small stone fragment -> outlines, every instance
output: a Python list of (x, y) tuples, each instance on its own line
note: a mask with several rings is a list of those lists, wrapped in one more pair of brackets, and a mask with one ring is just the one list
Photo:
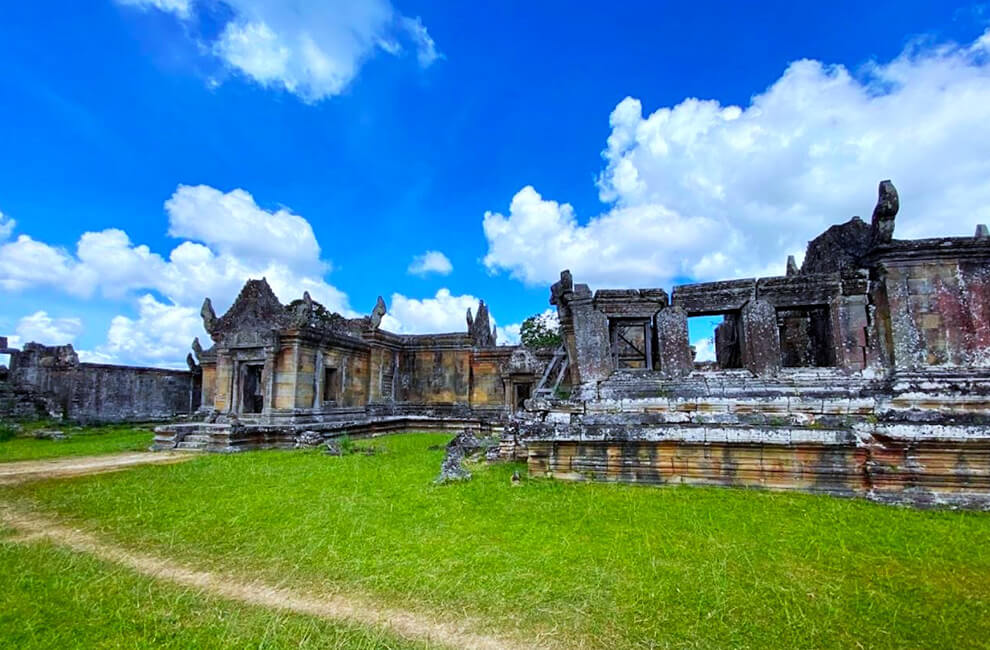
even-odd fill
[(319, 446), (323, 441), (323, 436), (317, 432), (313, 431), (305, 431), (296, 436), (295, 442), (295, 448), (314, 447)]
[(62, 430), (40, 429), (35, 431), (33, 435), (36, 439), (47, 440), (65, 440), (69, 438)]

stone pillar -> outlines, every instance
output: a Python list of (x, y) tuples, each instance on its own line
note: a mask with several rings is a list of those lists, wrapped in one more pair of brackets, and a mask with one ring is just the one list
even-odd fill
[(740, 332), (740, 320), (737, 313), (729, 313), (724, 315), (723, 322), (716, 327), (714, 335), (714, 341), (717, 365), (722, 369), (733, 369), (741, 367)]
[(322, 350), (317, 350), (314, 365), (314, 392), (312, 408), (317, 409), (321, 408), (323, 404), (324, 382), (325, 378), (324, 367), (324, 362)]
[(267, 414), (271, 411), (274, 406), (274, 390), (276, 367), (276, 351), (274, 347), (265, 347), (265, 362), (263, 370), (264, 392), (262, 413)]
[(681, 377), (690, 373), (694, 368), (693, 361), (690, 350), (687, 313), (680, 306), (669, 306), (660, 311), (656, 317), (659, 346), (660, 368), (665, 375), (672, 377)]
[(836, 347), (836, 365), (851, 371), (860, 371), (871, 365), (876, 365), (876, 352), (869, 339), (870, 325), (868, 296), (864, 295), (842, 296), (833, 301), (833, 310), (839, 335)]
[(742, 308), (742, 342), (741, 340), (742, 365), (758, 376), (775, 376), (781, 367), (781, 357), (779, 331), (777, 326), (776, 311), (773, 305), (765, 300), (749, 300)]
[(884, 267), (880, 275), (886, 300), (889, 332), (891, 344), (891, 365), (897, 369), (914, 370), (924, 365), (926, 357), (925, 342), (922, 337), (911, 303), (908, 276), (904, 269), (896, 267)]
[(613, 367), (609, 338), (607, 317), (593, 307), (591, 290), (585, 285), (578, 285), (573, 298), (569, 304), (573, 316), (575, 345), (577, 354), (577, 363), (582, 383), (605, 379), (611, 374)]

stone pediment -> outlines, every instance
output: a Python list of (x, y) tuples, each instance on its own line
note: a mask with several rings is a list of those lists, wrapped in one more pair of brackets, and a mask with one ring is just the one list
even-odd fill
[(286, 309), (280, 302), (265, 279), (249, 280), (244, 286), (233, 304), (221, 318), (216, 317), (209, 299), (204, 302), (202, 313), (205, 328), (214, 340), (219, 342), (229, 338), (236, 334), (238, 338), (257, 339), (261, 333), (281, 329), (289, 325), (290, 318)]

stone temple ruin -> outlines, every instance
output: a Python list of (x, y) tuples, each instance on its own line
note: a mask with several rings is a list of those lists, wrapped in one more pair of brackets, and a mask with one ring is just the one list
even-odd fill
[[(508, 432), (525, 446), (530, 475), (657, 484), (686, 483), (794, 489), (869, 497), (880, 501), (988, 506), (990, 497), (990, 237), (982, 224), (974, 237), (902, 241), (892, 238), (899, 197), (891, 182), (884, 181), (870, 225), (855, 217), (811, 240), (801, 269), (790, 258), (785, 276), (675, 286), (670, 297), (661, 289), (592, 292), (565, 271), (551, 290), (551, 303), (557, 307), (570, 371), (571, 391), (568, 400), (536, 396), (510, 425)], [(694, 364), (688, 338), (688, 317), (723, 315), (715, 334), (716, 364)]]
[(217, 317), (208, 298), (202, 308), (203, 324), (214, 344), (206, 350), (195, 340), (193, 365), (202, 376), (201, 420), (158, 427), (154, 448), (204, 448), (213, 452), (265, 447), (292, 447), (304, 434), (307, 441), (342, 435), (370, 435), (403, 430), (471, 430), (488, 433), (502, 429), (511, 411), (521, 407), (549, 354), (496, 345), (496, 331), (490, 324), (487, 306), (479, 302), (476, 315), (467, 310), (467, 332), (423, 335), (397, 335), (379, 327), (387, 309), (381, 297), (369, 316), (351, 319), (327, 311), (307, 295), (284, 307), (264, 280), (250, 280), (225, 315)]
[[(213, 343), (205, 349), (195, 340), (186, 372), (79, 364), (70, 349), (28, 345), (23, 351), (0, 349), (13, 355), (8, 380), (0, 376), (0, 416), (28, 404), (75, 419), (172, 419), (157, 429), (154, 449), (242, 450), (407, 430), (466, 430), (501, 436), (501, 456), (526, 460), (531, 476), (657, 484), (682, 483), (792, 489), (872, 498), (879, 501), (990, 507), (990, 234), (980, 225), (975, 236), (902, 241), (893, 238), (899, 195), (885, 180), (870, 224), (856, 218), (832, 227), (810, 242), (801, 268), (789, 258), (786, 275), (674, 286), (670, 295), (663, 288), (592, 291), (563, 271), (549, 298), (558, 311), (563, 344), (557, 351), (498, 345), (484, 302), (467, 315), (467, 332), (403, 336), (380, 328), (386, 307), (381, 298), (369, 316), (352, 319), (328, 312), (306, 295), (285, 307), (263, 280), (249, 280), (230, 309), (218, 318), (207, 298), (201, 315)], [(714, 337), (716, 362), (696, 362), (688, 334), (688, 317), (722, 316)]]

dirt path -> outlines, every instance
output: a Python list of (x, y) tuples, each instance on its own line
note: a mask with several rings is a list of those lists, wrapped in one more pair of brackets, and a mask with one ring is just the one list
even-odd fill
[(0, 486), (15, 484), (27, 481), (51, 478), (63, 478), (82, 475), (116, 471), (144, 464), (155, 464), (183, 462), (195, 457), (195, 453), (169, 452), (135, 452), (133, 453), (111, 454), (96, 456), (65, 457), (49, 459), (0, 463)]
[(150, 577), (250, 605), (293, 612), (333, 621), (385, 628), (397, 635), (415, 641), (423, 641), (455, 648), (483, 649), (540, 647), (539, 643), (529, 642), (525, 644), (472, 632), (476, 627), (469, 621), (442, 621), (417, 613), (383, 606), (364, 597), (341, 594), (323, 595), (308, 594), (258, 581), (246, 581), (241, 577), (193, 569), (172, 560), (132, 551), (102, 540), (91, 534), (65, 526), (50, 518), (34, 513), (28, 513), (0, 504), (0, 522), (14, 528), (18, 534), (5, 540), (9, 542), (28, 543), (43, 540), (123, 566)]

